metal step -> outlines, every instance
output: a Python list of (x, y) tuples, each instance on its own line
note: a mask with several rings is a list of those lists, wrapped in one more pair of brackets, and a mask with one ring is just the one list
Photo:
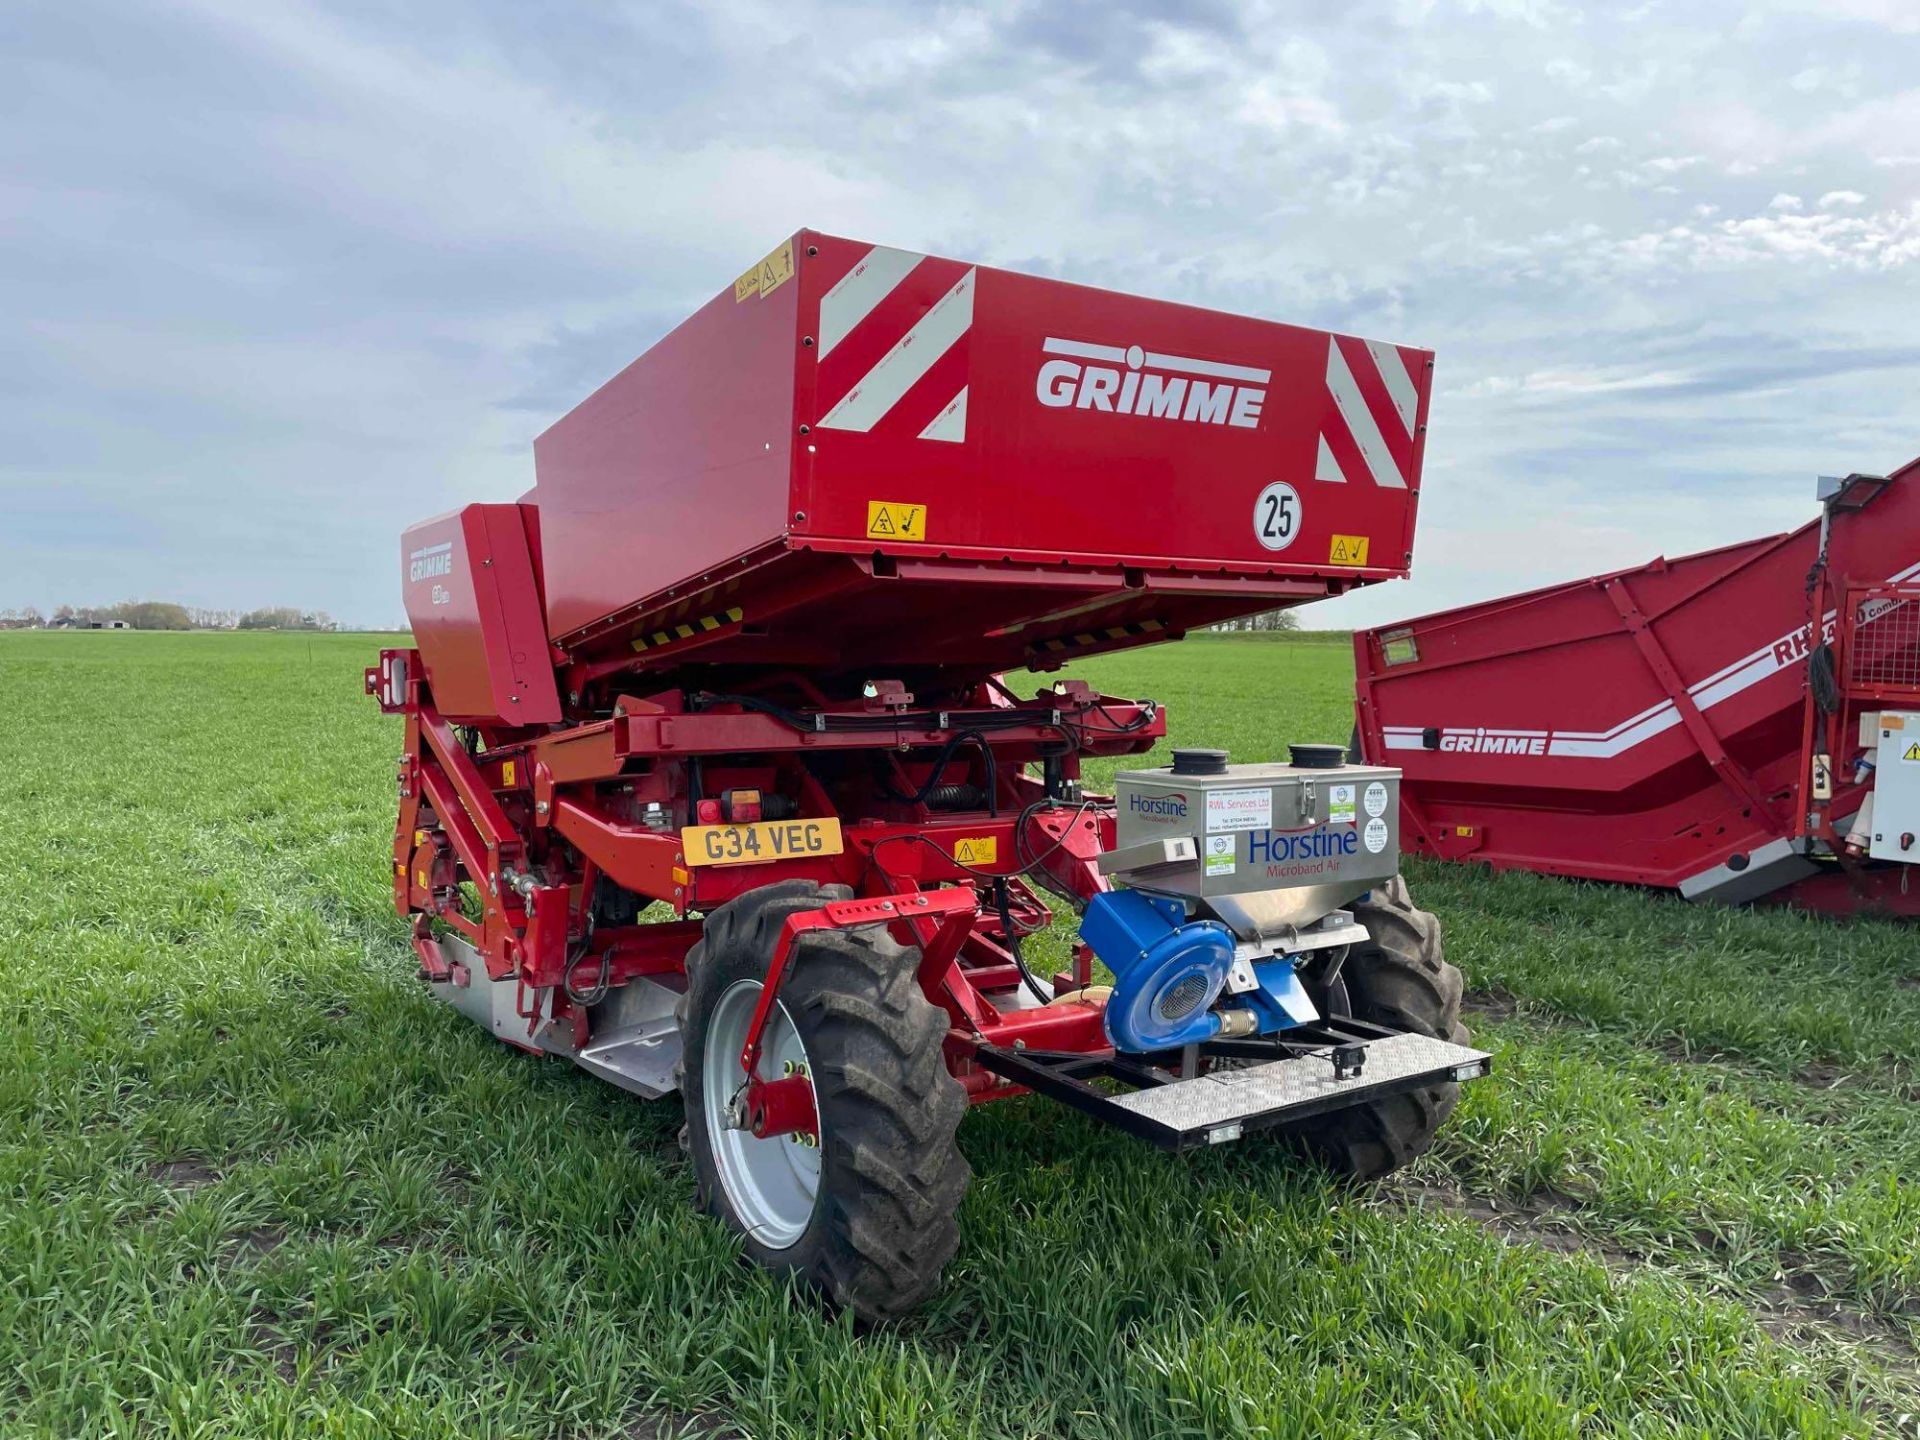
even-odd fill
[(660, 1098), (678, 1088), (677, 1072), (684, 1051), (675, 1008), (685, 988), (684, 977), (677, 976), (639, 977), (614, 990), (590, 1010), (592, 1039), (580, 1050), (565, 1050), (582, 1069), (646, 1099)]
[(682, 1054), (682, 1040), (677, 1022), (671, 1014), (651, 1020), (639, 1022), (595, 1037), (593, 1041), (573, 1055), (576, 1065), (622, 1088), (649, 1099), (659, 1098), (678, 1088), (677, 1070)]
[[(1477, 1078), (1490, 1072), (1488, 1053), (1418, 1034), (1400, 1033), (1345, 1019), (1283, 1033), (1282, 1037), (1259, 1041), (1216, 1042), (1189, 1056), (1097, 1056), (984, 1047), (976, 1053), (983, 1067), (1168, 1150), (1180, 1150), (1232, 1141), (1249, 1132), (1361, 1104), (1407, 1090)], [(1118, 1095), (1094, 1085), (1098, 1079), (1132, 1088)], [(1177, 1064), (1196, 1072), (1182, 1078), (1173, 1071)]]

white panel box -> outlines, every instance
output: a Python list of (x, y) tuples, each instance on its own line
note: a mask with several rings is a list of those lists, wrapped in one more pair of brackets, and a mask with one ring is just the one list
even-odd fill
[(1873, 833), (1869, 854), (1876, 859), (1911, 863), (1920, 862), (1920, 714), (1888, 711), (1880, 714), (1873, 805)]

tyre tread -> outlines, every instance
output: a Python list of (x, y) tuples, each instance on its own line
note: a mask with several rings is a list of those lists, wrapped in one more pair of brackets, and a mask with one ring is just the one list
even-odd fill
[[(972, 1174), (955, 1138), (968, 1101), (943, 1061), (948, 1018), (923, 995), (917, 979), (919, 952), (877, 928), (855, 931), (823, 929), (799, 936), (781, 987), (781, 1001), (804, 1031), (823, 1125), (822, 1196), (809, 1230), (789, 1249), (771, 1252), (743, 1234), (748, 1254), (771, 1269), (789, 1271), (865, 1321), (888, 1321), (912, 1311), (932, 1293), (959, 1243), (958, 1210)], [(689, 985), (678, 1010), (689, 1058), (700, 1052), (695, 1013), (719, 972), (766, 966), (789, 916), (849, 895), (841, 888), (789, 880), (750, 892), (709, 914), (702, 939), (688, 957)], [(702, 1143), (695, 1096), (683, 1079), (690, 1119), (687, 1131), (701, 1207), (740, 1232)]]
[[(1464, 1045), (1471, 1039), (1459, 1016), (1464, 987), (1462, 973), (1445, 959), (1441, 926), (1436, 916), (1415, 907), (1404, 878), (1397, 876), (1354, 907), (1354, 917), (1368, 929), (1372, 941), (1352, 954), (1342, 972), (1355, 1018)], [(1397, 1170), (1424, 1153), (1457, 1104), (1459, 1085), (1451, 1082), (1403, 1092), (1321, 1116), (1293, 1128), (1292, 1134), (1333, 1171), (1358, 1180), (1375, 1179)]]

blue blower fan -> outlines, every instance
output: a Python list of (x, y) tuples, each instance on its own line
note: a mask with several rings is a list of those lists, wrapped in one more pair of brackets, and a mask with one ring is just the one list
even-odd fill
[(1148, 1052), (1204, 1042), (1219, 1033), (1222, 1021), (1212, 1008), (1228, 978), (1234, 954), (1234, 934), (1218, 921), (1185, 922), (1185, 908), (1178, 902), (1124, 889), (1101, 893), (1090, 901), (1081, 923), (1081, 936), (1115, 975), (1114, 989), (1105, 1011), (1106, 1035), (1118, 1051)]

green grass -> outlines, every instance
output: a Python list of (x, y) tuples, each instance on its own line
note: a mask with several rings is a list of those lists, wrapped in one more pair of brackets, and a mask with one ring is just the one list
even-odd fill
[[(1903, 931), (1766, 914), (1716, 915), (1630, 892), (1422, 866), (1415, 892), (1448, 922), (1450, 953), (1494, 1008), (1473, 1018), (1498, 1060), (1416, 1172), (1378, 1191), (1345, 1191), (1270, 1146), (1166, 1158), (1037, 1100), (979, 1110), (961, 1132), (975, 1171), (960, 1256), (929, 1312), (900, 1329), (861, 1336), (737, 1261), (727, 1237), (692, 1214), (675, 1103), (641, 1104), (565, 1066), (513, 1054), (429, 999), (418, 985), (385, 877), (398, 729), (357, 692), (376, 641), (365, 637), (0, 635), (0, 691), (13, 701), (8, 765), (0, 769), (0, 940), (17, 1002), (0, 1022), (0, 1436), (646, 1436), (683, 1423), (759, 1436), (1694, 1436), (1883, 1434), (1920, 1402), (1920, 1127), (1912, 1067), (1920, 1042), (1920, 961)], [(1176, 738), (1257, 759), (1348, 733), (1349, 656), (1341, 645), (1220, 637), (1074, 667), (1107, 688), (1166, 702)]]

